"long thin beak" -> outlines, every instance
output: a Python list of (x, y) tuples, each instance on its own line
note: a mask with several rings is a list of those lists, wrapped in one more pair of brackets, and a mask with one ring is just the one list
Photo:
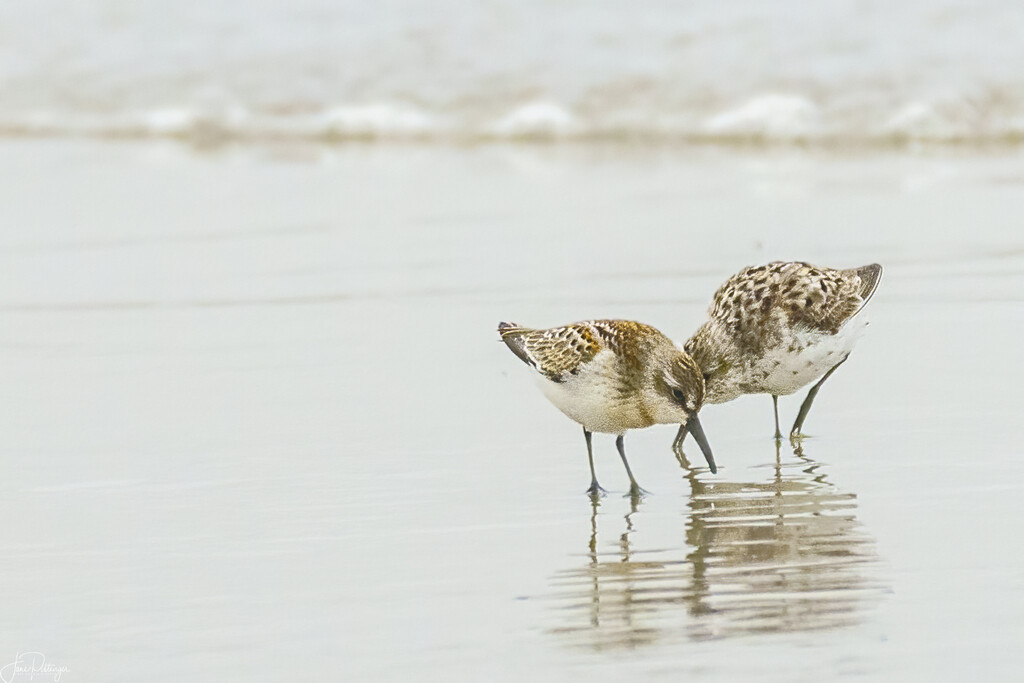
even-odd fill
[(712, 473), (717, 473), (717, 467), (711, 449), (707, 440), (700, 422), (696, 413), (692, 413), (686, 423), (689, 433), (693, 435), (704, 455)]

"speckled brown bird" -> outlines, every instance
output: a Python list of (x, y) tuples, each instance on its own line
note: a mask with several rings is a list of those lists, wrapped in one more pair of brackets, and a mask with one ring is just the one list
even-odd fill
[[(780, 261), (745, 269), (728, 279), (715, 294), (709, 310), (709, 318), (686, 343), (684, 348), (701, 367), (706, 386), (705, 403), (723, 403), (744, 394), (768, 393), (774, 398), (776, 438), (780, 438), (777, 397), (790, 394), (815, 381), (801, 407), (790, 434), (791, 439), (801, 438), (803, 424), (813, 401), (823, 383), (848, 357), (867, 324), (864, 308), (877, 288), (883, 268), (877, 264), (842, 270), (818, 267), (802, 262)], [(674, 445), (678, 447), (687, 433), (686, 425), (681, 425)]]
[(594, 469), (591, 441), (592, 431), (617, 434), (616, 444), (631, 483), (630, 493), (638, 496), (642, 491), (632, 473), (625, 455), (623, 441), (625, 431), (660, 424), (682, 423), (695, 436), (712, 471), (717, 471), (714, 459), (697, 416), (704, 400), (704, 384), (698, 364), (685, 352), (657, 329), (637, 322), (621, 320), (592, 320), (546, 329), (530, 329), (503, 322), (498, 328), (501, 339), (517, 357), (537, 371), (536, 377), (545, 396), (566, 415), (583, 426), (592, 478), (588, 492), (595, 495), (601, 492)]

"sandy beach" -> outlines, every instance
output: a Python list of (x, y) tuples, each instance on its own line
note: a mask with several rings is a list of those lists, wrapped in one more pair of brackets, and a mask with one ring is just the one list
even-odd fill
[[(1018, 432), (1022, 367), (1016, 357), (1024, 320), (1024, 168), (1019, 151), (827, 154), (798, 149), (543, 145), (247, 145), (198, 150), (170, 141), (10, 139), (0, 143), (0, 277), (3, 498), (0, 665), (30, 650), (67, 669), (61, 681), (194, 680), (472, 680), (647, 679), (760, 680), (1012, 678), (1024, 629), (1019, 546), (1024, 469)], [(681, 341), (696, 328), (716, 287), (740, 266), (794, 258), (839, 268), (877, 261), (886, 267), (865, 338), (818, 396), (801, 453), (772, 442), (771, 400), (755, 395), (701, 412), (721, 470), (711, 476), (690, 444), (690, 470), (671, 453), (671, 425), (628, 435), (636, 478), (653, 494), (632, 506), (611, 437), (594, 436), (597, 471), (611, 493), (595, 507), (584, 493), (589, 477), (580, 429), (550, 406), (493, 331), (499, 319), (544, 326), (597, 316), (642, 319)], [(796, 415), (800, 395), (780, 400), (784, 423)]]

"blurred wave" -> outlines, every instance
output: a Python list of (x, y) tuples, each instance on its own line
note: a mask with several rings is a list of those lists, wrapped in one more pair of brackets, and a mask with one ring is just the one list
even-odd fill
[[(685, 4), (656, 0), (639, 10), (607, 0), (591, 2), (478, 2), (387, 0), (378, 3), (268, 0), (243, 6), (225, 1), (201, 2), (43, 0), (0, 5), (0, 136), (172, 137), (197, 142), (278, 140), (479, 142), (484, 141), (596, 141), (900, 146), (909, 144), (1014, 145), (1024, 141), (1024, 89), (1017, 65), (1024, 63), (1024, 5), (1010, 1), (918, 0), (899, 4), (838, 0), (813, 4), (742, 0), (724, 5), (706, 0)], [(47, 40), (38, 40), (38, 26), (47, 26)]]
[(345, 142), (431, 142), (464, 144), (499, 142), (675, 143), (721, 145), (810, 145), (826, 147), (900, 147), (917, 144), (968, 146), (1020, 145), (1024, 140), (1024, 105), (1005, 118), (990, 116), (973, 103), (960, 103), (959, 112), (944, 113), (941, 106), (915, 102), (894, 112), (881, 125), (868, 125), (867, 120), (888, 116), (883, 112), (864, 111), (857, 121), (827, 121), (828, 114), (802, 96), (777, 94), (758, 96), (731, 109), (700, 118), (697, 112), (681, 113), (675, 121), (665, 120), (664, 112), (644, 111), (625, 118), (612, 111), (582, 115), (555, 102), (539, 101), (518, 106), (492, 121), (421, 109), (402, 104), (379, 103), (357, 106), (333, 106), (314, 113), (276, 115), (235, 106), (222, 112), (191, 107), (115, 112), (106, 115), (56, 110), (26, 114), (0, 113), (0, 137), (167, 138), (199, 143), (280, 141)]

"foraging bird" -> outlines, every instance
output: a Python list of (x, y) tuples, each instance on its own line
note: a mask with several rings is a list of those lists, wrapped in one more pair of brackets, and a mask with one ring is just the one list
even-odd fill
[[(744, 394), (767, 393), (772, 395), (775, 415), (776, 439), (780, 439), (777, 399), (815, 381), (803, 403), (790, 433), (790, 439), (802, 438), (802, 427), (813, 401), (821, 386), (847, 358), (867, 324), (864, 308), (877, 288), (883, 269), (877, 264), (842, 270), (816, 267), (806, 263), (782, 261), (745, 269), (728, 279), (715, 294), (709, 309), (709, 318), (686, 343), (684, 348), (700, 366), (705, 382), (705, 403), (723, 403)], [(680, 447), (687, 432), (687, 426), (682, 424), (673, 446)]]
[(542, 330), (530, 329), (502, 322), (498, 328), (501, 339), (518, 358), (535, 369), (543, 393), (563, 413), (583, 426), (592, 478), (588, 492), (595, 495), (602, 491), (595, 474), (592, 454), (591, 435), (593, 431), (617, 434), (616, 445), (631, 482), (631, 495), (642, 493), (631, 471), (624, 450), (624, 434), (627, 430), (678, 422), (685, 425), (698, 441), (712, 472), (718, 471), (697, 415), (704, 399), (704, 383), (697, 363), (657, 329), (640, 323), (622, 320), (592, 320)]

